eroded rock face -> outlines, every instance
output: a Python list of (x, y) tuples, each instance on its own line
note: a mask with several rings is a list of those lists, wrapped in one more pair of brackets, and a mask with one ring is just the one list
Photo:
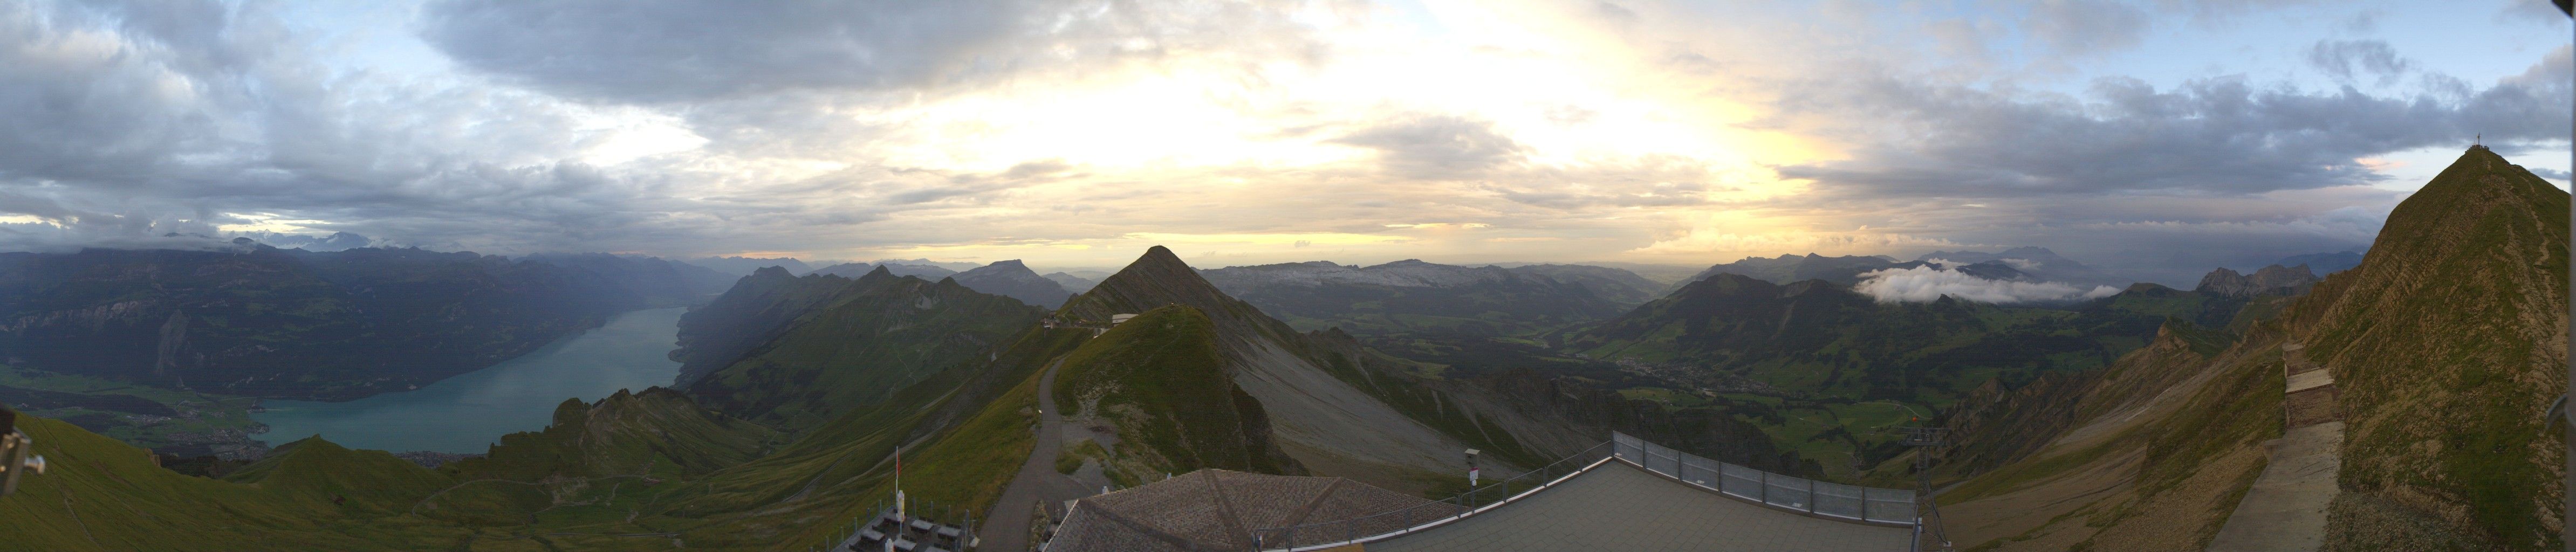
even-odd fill
[(2278, 295), (2294, 295), (2305, 292), (2308, 288), (2321, 280), (2305, 265), (2286, 267), (2276, 264), (2262, 268), (2249, 275), (2225, 268), (2216, 269), (2204, 277), (2194, 291), (2233, 297), (2250, 297), (2267, 294)]

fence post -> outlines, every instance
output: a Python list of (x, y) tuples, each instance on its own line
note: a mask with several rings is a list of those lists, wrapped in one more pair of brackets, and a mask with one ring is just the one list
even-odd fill
[(1813, 514), (1816, 510), (1817, 501), (1816, 483), (1814, 479), (1806, 479), (1808, 496), (1806, 507), (1807, 512)]

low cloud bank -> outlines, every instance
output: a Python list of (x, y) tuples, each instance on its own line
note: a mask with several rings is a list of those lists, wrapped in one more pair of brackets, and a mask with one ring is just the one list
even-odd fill
[(2013, 303), (2093, 299), (2118, 294), (2120, 289), (2109, 286), (2096, 286), (2088, 290), (2057, 282), (2027, 282), (1991, 280), (1956, 271), (1923, 266), (1899, 269), (1882, 269), (1861, 274), (1863, 280), (1853, 289), (1870, 296), (1879, 302), (1929, 302), (1946, 295), (1966, 300), (1990, 303)]

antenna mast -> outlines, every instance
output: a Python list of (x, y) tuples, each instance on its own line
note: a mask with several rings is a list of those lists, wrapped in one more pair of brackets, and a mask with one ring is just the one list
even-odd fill
[(1953, 547), (1946, 535), (1933, 493), (1929, 470), (1932, 465), (1932, 456), (1935, 451), (1948, 445), (1946, 428), (1932, 427), (1904, 427), (1904, 445), (1916, 447), (1915, 472), (1918, 476), (1918, 524), (1929, 525), (1933, 539), (1938, 541), (1938, 552), (1951, 552)]

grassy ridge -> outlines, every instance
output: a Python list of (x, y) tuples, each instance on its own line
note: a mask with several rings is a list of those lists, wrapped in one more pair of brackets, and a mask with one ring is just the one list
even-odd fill
[(2360, 267), (2331, 276), (2287, 315), (2308, 324), (2304, 356), (2333, 371), (2348, 424), (2341, 485), (2395, 505), (2385, 510), (2410, 519), (2338, 517), (2336, 528), (2436, 527), (2411, 536), (2431, 541), (2463, 541), (2503, 550), (2561, 550), (2563, 446), (2539, 414), (2565, 385), (2569, 194), (2484, 148), (2473, 148), (2395, 209)]
[(809, 430), (854, 408), (894, 399), (895, 392), (961, 363), (982, 364), (984, 354), (1035, 325), (1044, 312), (1007, 297), (979, 293), (949, 281), (925, 282), (916, 278), (874, 275), (854, 282), (837, 297), (802, 316), (782, 334), (690, 386), (688, 393), (703, 403), (727, 413), (794, 432)]
[(189, 550), (407, 550), (448, 547), (476, 531), (410, 515), (386, 515), (408, 507), (411, 498), (450, 484), (443, 476), (380, 451), (352, 451), (320, 440), (307, 440), (224, 481), (182, 475), (154, 466), (147, 452), (55, 420), (21, 416), (17, 424), (36, 441), (35, 452), (49, 457), (50, 472), (23, 480), (18, 493), (0, 500), (0, 539), (9, 549), (61, 551)]
[[(1183, 473), (1203, 467), (1277, 473), (1284, 467), (1273, 459), (1274, 446), (1248, 430), (1247, 425), (1263, 423), (1246, 417), (1259, 415), (1257, 401), (1248, 414), (1239, 407), (1237, 398), (1243, 396), (1223, 367), (1212, 320), (1198, 309), (1181, 304), (1152, 309), (1110, 330), (1069, 354), (1058, 376), (1055, 399), (1061, 409), (1086, 408), (1085, 413), (1115, 421), (1123, 437), (1152, 450), (1149, 471)], [(1138, 457), (1123, 449), (1121, 457)]]

